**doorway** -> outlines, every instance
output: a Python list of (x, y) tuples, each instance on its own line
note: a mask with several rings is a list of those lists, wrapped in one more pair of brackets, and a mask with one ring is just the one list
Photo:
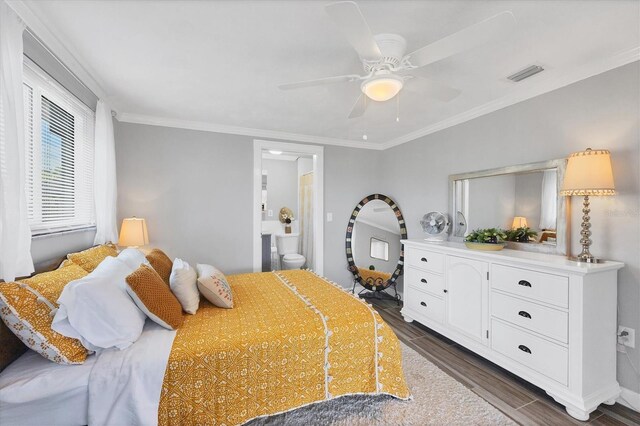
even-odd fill
[[(276, 238), (294, 238), (297, 242), (295, 254), (305, 259), (302, 267), (311, 269), (319, 274), (323, 274), (323, 154), (323, 147), (321, 146), (258, 140), (254, 140), (253, 227), (253, 272), (278, 269), (284, 269), (284, 263), (275, 246)], [(292, 262), (287, 261), (287, 267), (291, 267)]]

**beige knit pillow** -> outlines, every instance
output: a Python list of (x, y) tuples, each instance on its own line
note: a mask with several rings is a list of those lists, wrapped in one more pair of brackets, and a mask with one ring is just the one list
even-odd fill
[(140, 310), (142, 310), (151, 320), (168, 329), (175, 330), (183, 323), (182, 307), (179, 301), (173, 294), (170, 289), (163, 281), (159, 274), (152, 268), (146, 265), (142, 265), (135, 271), (126, 277), (127, 287), (127, 292), (132, 298)]
[(169, 257), (160, 249), (153, 249), (150, 253), (146, 255), (146, 258), (149, 262), (153, 268), (160, 276), (169, 287), (170, 284), (170, 277), (172, 269), (173, 263)]

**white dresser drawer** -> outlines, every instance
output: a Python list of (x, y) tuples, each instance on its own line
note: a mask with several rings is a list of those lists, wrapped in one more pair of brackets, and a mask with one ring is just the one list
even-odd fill
[(506, 292), (558, 306), (566, 308), (568, 305), (568, 277), (532, 271), (518, 268), (499, 265), (492, 265), (491, 284), (492, 288), (501, 290)]
[(405, 302), (406, 307), (410, 309), (410, 310), (439, 323), (444, 323), (444, 311), (445, 307), (444, 300), (420, 291), (411, 290), (407, 296), (408, 296)]
[(539, 333), (562, 342), (567, 343), (568, 339), (568, 314), (562, 311), (544, 306), (500, 293), (496, 292), (491, 292), (491, 315), (522, 327)]
[(496, 320), (492, 318), (491, 335), (491, 341), (492, 349), (564, 385), (568, 384), (568, 352), (566, 348)]
[(405, 249), (405, 264), (426, 270), (442, 274), (444, 271), (444, 263), (445, 255), (440, 253), (412, 248)]
[(421, 270), (413, 267), (410, 267), (406, 269), (404, 281), (405, 284), (410, 286), (415, 289), (428, 292), (440, 297), (444, 297), (444, 277), (441, 275), (435, 274), (431, 272)]

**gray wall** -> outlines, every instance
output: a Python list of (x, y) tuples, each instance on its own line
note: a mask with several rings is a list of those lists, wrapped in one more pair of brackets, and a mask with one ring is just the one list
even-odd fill
[[(400, 256), (400, 235), (361, 222), (356, 219), (354, 234), (356, 240), (352, 242), (354, 259), (355, 265), (361, 268), (368, 269), (370, 265), (373, 265), (377, 271), (392, 273), (395, 269)], [(389, 243), (388, 254), (388, 261), (370, 257), (370, 241), (372, 237), (385, 241)]]
[(192, 263), (208, 263), (219, 266), (226, 273), (246, 272), (252, 268), (252, 234), (253, 155), (252, 138), (160, 127), (126, 124), (114, 122), (118, 184), (118, 221), (130, 216), (144, 217), (147, 221), (150, 245), (164, 249), (170, 257), (181, 257)]
[(542, 188), (542, 184), (544, 172), (518, 174), (515, 178), (515, 211), (514, 216), (518, 216), (525, 217), (530, 228), (534, 230), (540, 230), (540, 225)]
[[(116, 145), (118, 188), (118, 220), (130, 216), (146, 217), (151, 245), (164, 249), (170, 256), (183, 258), (190, 262), (210, 263), (218, 266), (226, 273), (252, 272), (253, 138), (249, 137), (116, 122), (114, 126)], [(347, 268), (344, 240), (348, 218), (358, 201), (379, 188), (376, 179), (361, 171), (368, 168), (377, 169), (379, 153), (374, 151), (330, 146), (325, 146), (325, 165), (324, 200), (325, 212), (333, 212), (333, 222), (325, 222), (324, 275), (346, 287), (351, 284), (351, 275)]]
[(291, 161), (264, 159), (262, 161), (262, 170), (267, 172), (267, 210), (273, 210), (273, 217), (269, 217), (263, 214), (263, 220), (274, 220), (279, 221), (278, 216), (279, 212), (282, 207), (287, 207), (292, 210), (296, 221), (298, 218), (298, 170), (297, 161)]
[[(611, 150), (617, 195), (612, 197), (592, 197), (591, 217), (593, 236), (592, 254), (625, 262), (626, 266), (618, 274), (619, 323), (640, 330), (640, 178), (639, 174), (640, 152), (639, 117), (640, 65), (636, 62), (554, 91), (382, 152), (386, 173), (379, 189), (394, 198), (402, 208), (410, 237), (423, 235), (418, 220), (428, 211), (448, 211), (448, 175), (485, 169), (566, 157), (572, 152), (591, 147)], [(623, 386), (636, 392), (640, 390), (638, 377), (623, 354), (618, 355), (618, 379)], [(572, 252), (578, 252), (578, 233), (581, 217), (580, 197), (573, 197), (572, 222)], [(628, 351), (635, 365), (640, 365), (639, 346)]]
[(472, 179), (469, 180), (468, 215), (467, 222), (469, 231), (484, 228), (492, 228), (497, 227), (505, 229), (509, 229), (512, 223), (514, 215), (515, 195), (515, 175), (502, 175), (500, 176), (495, 176)]

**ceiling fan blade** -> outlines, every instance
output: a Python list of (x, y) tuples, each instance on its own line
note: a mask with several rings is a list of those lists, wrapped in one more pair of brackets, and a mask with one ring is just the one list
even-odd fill
[(366, 97), (362, 92), (353, 107), (348, 117), (350, 119), (360, 117), (363, 115), (367, 107), (368, 102), (367, 101)]
[(448, 102), (460, 95), (461, 91), (439, 82), (420, 76), (415, 76), (406, 82), (405, 90), (422, 95), (438, 99), (444, 102)]
[(413, 52), (408, 55), (409, 62), (416, 67), (422, 67), (462, 52), (508, 35), (514, 28), (516, 21), (514, 15), (509, 11), (505, 11), (439, 40)]
[(328, 5), (324, 8), (328, 14), (336, 23), (349, 42), (355, 49), (362, 60), (371, 61), (377, 61), (383, 58), (379, 47), (365, 19), (356, 3), (351, 1), (345, 1)]
[(361, 76), (355, 74), (351, 75), (346, 75), (330, 77), (323, 78), (311, 80), (302, 81), (293, 83), (289, 83), (278, 85), (281, 90), (287, 90), (315, 86), (346, 82), (356, 81), (361, 79)]

